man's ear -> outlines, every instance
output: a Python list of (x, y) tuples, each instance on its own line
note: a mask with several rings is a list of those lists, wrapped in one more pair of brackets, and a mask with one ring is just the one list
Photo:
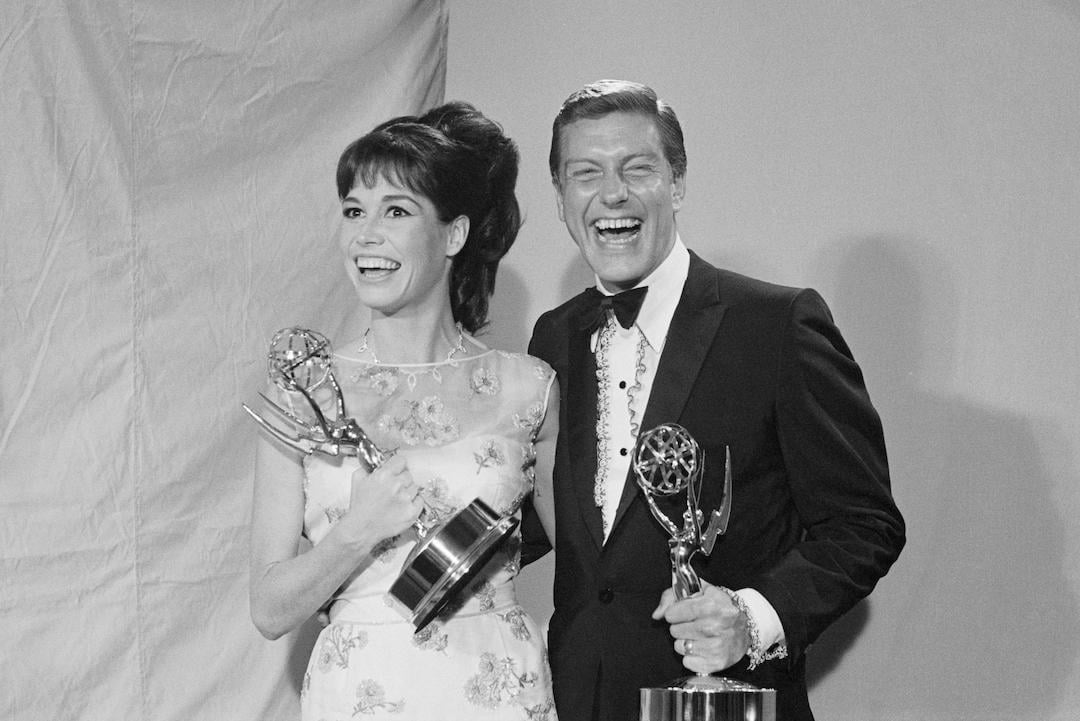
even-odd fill
[(451, 257), (456, 256), (464, 246), (469, 234), (470, 221), (467, 215), (461, 215), (450, 222), (449, 233), (447, 239), (446, 256)]
[(552, 184), (555, 194), (558, 218), (561, 222), (565, 222), (563, 199), (561, 191), (561, 186), (557, 178), (552, 177)]
[(677, 212), (680, 208), (685, 196), (685, 174), (683, 174), (673, 180), (671, 189), (672, 197), (672, 203), (673, 209)]

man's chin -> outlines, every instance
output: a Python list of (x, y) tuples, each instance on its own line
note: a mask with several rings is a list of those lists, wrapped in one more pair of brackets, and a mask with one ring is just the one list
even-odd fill
[(643, 276), (639, 275), (626, 273), (622, 274), (607, 274), (596, 272), (604, 288), (610, 292), (616, 293), (633, 288), (638, 284)]

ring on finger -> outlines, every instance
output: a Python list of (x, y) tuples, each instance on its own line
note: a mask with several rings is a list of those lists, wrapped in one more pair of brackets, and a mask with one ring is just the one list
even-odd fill
[(692, 655), (693, 639), (685, 639), (683, 642), (683, 654), (687, 656)]

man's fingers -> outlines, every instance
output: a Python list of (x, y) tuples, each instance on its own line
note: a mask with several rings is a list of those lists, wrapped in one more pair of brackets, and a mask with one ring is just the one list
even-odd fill
[(673, 624), (691, 622), (710, 614), (711, 601), (699, 595), (676, 601), (672, 594), (672, 602), (664, 609), (663, 616), (669, 623)]
[(660, 601), (657, 607), (652, 613), (652, 617), (655, 621), (665, 617), (667, 610), (671, 606), (675, 599), (674, 593), (672, 589), (668, 588), (662, 593)]
[(685, 667), (696, 673), (705, 674), (721, 671), (737, 663), (745, 653), (738, 645), (723, 639), (713, 638), (687, 638), (674, 640), (674, 650), (683, 657), (682, 662)]
[(730, 623), (732, 618), (738, 616), (738, 608), (734, 605), (729, 596), (713, 586), (705, 585), (700, 593), (685, 599), (675, 602), (665, 609), (664, 617), (670, 624), (685, 623), (699, 621), (723, 625)]
[(674, 648), (677, 653), (683, 656), (688, 656), (697, 653), (701, 654), (701, 648), (697, 646), (697, 640), (690, 638), (679, 638), (674, 641)]
[(705, 675), (722, 671), (734, 665), (738, 660), (718, 657), (705, 657), (696, 654), (684, 656), (682, 660), (684, 667), (696, 674)]

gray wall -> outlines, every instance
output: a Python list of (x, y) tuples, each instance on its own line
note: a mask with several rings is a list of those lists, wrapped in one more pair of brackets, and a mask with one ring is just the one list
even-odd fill
[[(1073, 719), (1080, 704), (1079, 529), (1080, 402), (1078, 273), (1080, 256), (1080, 2), (663, 2), (491, 2), (452, 1), (446, 98), (470, 99), (518, 139), (524, 158), (520, 192), (528, 221), (499, 278), (490, 344), (521, 350), (537, 314), (592, 282), (556, 216), (545, 164), (551, 119), (563, 98), (587, 80), (620, 76), (649, 83), (677, 109), (686, 131), (689, 157), (688, 196), (678, 222), (686, 244), (714, 263), (781, 283), (816, 287), (825, 295), (861, 364), (885, 424), (896, 496), (909, 522), (909, 547), (874, 595), (834, 626), (810, 652), (811, 700), (820, 719)], [(549, 561), (523, 573), (522, 592), (537, 615), (550, 613)]]

